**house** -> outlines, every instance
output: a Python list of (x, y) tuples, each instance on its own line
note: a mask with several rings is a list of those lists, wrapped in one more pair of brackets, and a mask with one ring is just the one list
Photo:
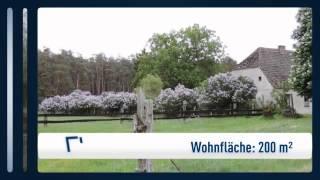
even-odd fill
[[(286, 51), (285, 46), (278, 46), (278, 48), (266, 48), (260, 47), (256, 49), (256, 50), (240, 63), (236, 65), (234, 69), (230, 72), (234, 75), (239, 76), (247, 76), (253, 80), (258, 89), (256, 99), (263, 97), (265, 101), (273, 101), (272, 93), (273, 89), (280, 89), (284, 81), (288, 79), (290, 69), (293, 62), (293, 51), (287, 50)], [(288, 102), (293, 106), (297, 113), (304, 114), (312, 114), (312, 100), (298, 95), (295, 91), (289, 90), (287, 97), (288, 97)]]

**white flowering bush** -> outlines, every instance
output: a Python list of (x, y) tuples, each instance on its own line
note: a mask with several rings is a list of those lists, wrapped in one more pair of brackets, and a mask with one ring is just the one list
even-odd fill
[(197, 105), (197, 101), (198, 95), (196, 91), (192, 89), (187, 88), (186, 89), (184, 85), (178, 84), (175, 88), (175, 92), (179, 100), (179, 105), (183, 106), (182, 105), (182, 102), (185, 101), (187, 102), (187, 108), (191, 109), (195, 106)]
[(187, 109), (191, 109), (195, 106), (197, 105), (197, 100), (198, 96), (195, 90), (184, 87), (184, 85), (178, 84), (174, 89), (168, 88), (161, 91), (159, 96), (157, 97), (155, 102), (156, 104), (156, 109), (163, 110), (163, 111), (174, 112), (172, 111), (178, 112), (182, 109), (183, 101), (187, 101)]
[(257, 92), (257, 88), (252, 80), (246, 77), (242, 76), (236, 77), (229, 73), (221, 73), (214, 76), (208, 78), (206, 86), (200, 93), (198, 101), (199, 104), (206, 104), (210, 106), (220, 107), (224, 107), (228, 106), (233, 103), (244, 103), (255, 98)]
[(68, 108), (68, 97), (66, 96), (53, 96), (55, 97), (50, 97), (43, 100), (39, 106), (39, 111), (45, 113), (57, 113), (66, 112)]
[(196, 87), (195, 90), (198, 96), (196, 97), (198, 97), (196, 101), (197, 101), (197, 105), (199, 109), (205, 109), (209, 107), (210, 107), (211, 102), (207, 97), (205, 92), (205, 88), (203, 87)]
[(250, 100), (255, 99), (257, 92), (257, 88), (252, 80), (245, 76), (239, 76), (237, 79), (237, 86), (233, 96), (232, 97), (232, 101), (238, 103), (244, 103)]
[[(189, 111), (195, 107), (203, 108), (203, 104), (208, 107), (212, 106), (224, 108), (233, 103), (244, 103), (255, 98), (257, 91), (257, 89), (252, 80), (246, 77), (240, 76), (241, 77), (236, 77), (230, 74), (219, 74), (209, 78), (203, 86), (193, 89), (186, 88), (184, 85), (179, 84), (173, 89), (169, 88), (162, 90), (159, 95), (155, 100), (155, 109), (158, 110), (170, 113), (177, 113), (181, 112), (184, 100), (186, 103), (186, 107)], [(137, 99), (136, 94), (128, 92), (104, 92), (100, 95), (93, 95), (87, 91), (76, 90), (68, 95), (62, 96), (56, 96), (44, 99), (39, 106), (39, 111), (45, 113), (94, 113), (98, 112), (111, 113), (118, 112), (123, 113), (128, 112), (132, 112), (136, 110), (136, 103)]]
[(125, 111), (129, 111), (133, 110), (136, 106), (136, 96), (134, 93), (124, 92), (103, 92), (101, 95), (102, 98), (101, 99), (102, 108), (106, 111), (113, 112), (117, 111), (118, 112)]
[(87, 91), (76, 90), (68, 95), (62, 96), (56, 96), (47, 98), (42, 101), (39, 106), (39, 111), (43, 113), (95, 113), (98, 111), (111, 112), (115, 112), (115, 111), (119, 112), (131, 111), (136, 107), (136, 96), (134, 93), (124, 92), (104, 92), (100, 95), (93, 95)]
[(155, 102), (155, 107), (157, 110), (170, 111), (170, 110), (174, 111), (179, 109), (181, 107), (178, 107), (178, 99), (175, 93), (171, 88), (166, 88), (168, 89), (161, 90), (160, 94), (159, 95), (156, 99)]
[(98, 96), (94, 95), (90, 95), (86, 97), (84, 101), (84, 105), (85, 103), (88, 108), (98, 109), (102, 109), (103, 105), (102, 104), (102, 98), (99, 94)]
[(132, 111), (136, 110), (137, 104), (137, 97), (135, 93), (123, 92), (122, 93), (124, 97), (124, 100), (123, 107), (126, 112), (126, 110), (128, 111)]
[(93, 101), (96, 99), (92, 99), (92, 97), (91, 93), (87, 91), (75, 90), (70, 94), (68, 95), (69, 99), (68, 103), (68, 107), (71, 112), (80, 112), (87, 111), (93, 108), (94, 107), (90, 107), (96, 102), (91, 102), (89, 101)]

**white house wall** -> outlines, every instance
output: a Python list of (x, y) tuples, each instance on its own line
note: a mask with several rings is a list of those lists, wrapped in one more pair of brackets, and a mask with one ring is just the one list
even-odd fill
[[(256, 99), (264, 97), (265, 102), (269, 101), (273, 101), (272, 93), (273, 89), (273, 87), (268, 80), (260, 68), (247, 68), (249, 69), (236, 70), (231, 72), (233, 75), (238, 76), (246, 76), (253, 80), (255, 84), (257, 87), (257, 94)], [(302, 114), (312, 114), (312, 103), (310, 103), (309, 107), (305, 107), (304, 97), (299, 96), (295, 91), (290, 90), (288, 93), (292, 94), (294, 107), (297, 113)], [(259, 76), (261, 77), (261, 81), (259, 81)]]
[(302, 114), (312, 114), (312, 102), (310, 102), (308, 107), (305, 106), (304, 97), (300, 96), (295, 92), (291, 90), (287, 93), (292, 94), (294, 107), (297, 113)]
[[(253, 80), (255, 84), (257, 87), (257, 94), (256, 99), (264, 97), (264, 101), (266, 102), (269, 101), (273, 101), (272, 95), (271, 94), (273, 90), (273, 87), (269, 82), (264, 74), (260, 68), (247, 68), (249, 69), (236, 70), (231, 72), (233, 75), (238, 76), (246, 76)], [(261, 81), (259, 81), (259, 77), (261, 77)]]

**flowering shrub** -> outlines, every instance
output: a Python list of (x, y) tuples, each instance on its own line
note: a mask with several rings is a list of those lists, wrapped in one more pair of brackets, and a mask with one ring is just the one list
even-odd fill
[[(155, 101), (155, 109), (168, 112), (179, 113), (181, 110), (185, 101), (186, 109), (193, 109), (194, 107), (211, 106), (225, 107), (235, 102), (238, 103), (244, 103), (256, 97), (257, 89), (252, 80), (246, 77), (240, 76), (241, 77), (236, 77), (230, 74), (219, 74), (209, 78), (204, 85), (195, 89), (191, 89), (187, 88), (183, 85), (179, 84), (173, 89), (169, 88), (162, 90)], [(109, 113), (118, 112), (122, 113), (127, 112), (132, 112), (136, 107), (136, 103), (137, 99), (136, 94), (127, 92), (104, 92), (100, 95), (93, 95), (87, 91), (76, 90), (68, 95), (62, 96), (56, 96), (44, 99), (40, 104), (39, 107), (40, 112), (49, 113), (67, 113), (71, 112), (84, 113), (96, 113), (97, 110), (101, 112)]]
[(197, 105), (199, 108), (200, 109), (205, 109), (209, 107), (210, 107), (211, 103), (212, 104), (210, 100), (207, 97), (205, 92), (206, 92), (204, 88), (202, 87), (198, 87), (196, 88), (195, 89), (195, 90), (198, 95), (198, 97), (196, 101), (197, 101)]
[(250, 100), (255, 98), (257, 91), (257, 89), (253, 81), (246, 77), (242, 76), (236, 77), (229, 73), (221, 73), (214, 76), (209, 77), (207, 81), (206, 87), (201, 90), (198, 101), (199, 104), (206, 104), (210, 106), (226, 107), (232, 103), (244, 103)]
[(178, 112), (182, 109), (183, 101), (187, 101), (187, 108), (190, 109), (197, 105), (197, 97), (198, 97), (197, 93), (193, 89), (185, 88), (184, 85), (178, 84), (174, 89), (168, 88), (161, 91), (159, 96), (156, 99), (156, 109), (172, 112), (173, 111)]
[(68, 108), (68, 97), (66, 96), (55, 96), (53, 97), (47, 98), (43, 100), (39, 106), (39, 111), (45, 113), (52, 113), (65, 112)]
[(79, 112), (89, 110), (95, 108), (95, 106), (101, 107), (100, 106), (99, 102), (100, 101), (96, 102), (96, 98), (93, 97), (90, 92), (86, 91), (76, 90), (74, 91), (68, 95), (68, 106), (70, 111), (75, 112)]
[(240, 76), (237, 78), (236, 89), (233, 96), (232, 97), (233, 102), (242, 103), (244, 103), (248, 101), (249, 100), (255, 99), (257, 92), (257, 88), (252, 80), (245, 76)]
[(195, 90), (187, 88), (184, 87), (186, 86), (179, 84), (175, 87), (175, 92), (179, 100), (178, 102), (181, 108), (183, 100), (184, 101), (187, 101), (187, 108), (193, 109), (192, 108), (197, 105), (197, 101), (198, 95)]
[(64, 96), (56, 96), (44, 99), (39, 106), (39, 111), (45, 113), (64, 113), (73, 112), (82, 113), (86, 112), (88, 113), (92, 112), (96, 112), (96, 110), (102, 110), (106, 112), (125, 111), (129, 111), (136, 107), (136, 96), (134, 93), (124, 92), (117, 92), (119, 93), (111, 92), (104, 92), (100, 95), (93, 95), (87, 91), (76, 90), (68, 95)]
[(101, 95), (102, 108), (106, 111), (112, 112), (119, 111), (129, 111), (136, 107), (136, 96), (134, 93), (124, 92), (117, 92), (119, 93), (111, 92), (103, 92)]
[(84, 100), (84, 104), (88, 107), (86, 108), (101, 109), (102, 109), (103, 105), (102, 104), (102, 99), (101, 95), (95, 96), (97, 95), (91, 95), (87, 96)]
[(178, 99), (175, 93), (171, 88), (166, 88), (168, 89), (161, 90), (161, 91), (159, 95), (156, 99), (155, 103), (156, 105), (156, 109), (163, 110), (171, 110), (173, 111), (179, 109), (179, 107), (177, 107), (178, 101)]

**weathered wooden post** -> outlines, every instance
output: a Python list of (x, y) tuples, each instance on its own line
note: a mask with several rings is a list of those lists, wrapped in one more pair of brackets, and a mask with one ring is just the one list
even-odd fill
[(182, 104), (182, 114), (184, 122), (186, 121), (186, 114), (187, 104), (188, 104), (186, 100), (184, 100)]
[(121, 116), (120, 120), (120, 124), (124, 123), (123, 122), (124, 114), (126, 106), (125, 104), (121, 106), (120, 111), (120, 116)]
[[(146, 100), (143, 92), (141, 88), (138, 89), (137, 98), (137, 113), (134, 115), (133, 120), (133, 129), (135, 133), (148, 133), (152, 132), (153, 116), (153, 101), (151, 100)], [(140, 172), (151, 172), (152, 170), (152, 161), (149, 159), (138, 159), (138, 167), (137, 171)]]

